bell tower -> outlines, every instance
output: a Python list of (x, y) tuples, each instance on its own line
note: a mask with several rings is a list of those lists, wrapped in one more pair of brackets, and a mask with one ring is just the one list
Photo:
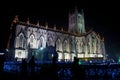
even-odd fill
[(78, 9), (76, 7), (75, 10), (72, 14), (70, 12), (69, 15), (69, 20), (68, 24), (69, 24), (68, 32), (70, 32), (79, 34), (83, 34), (87, 31), (85, 31), (84, 16), (84, 13), (82, 9), (80, 14), (79, 12), (78, 14)]

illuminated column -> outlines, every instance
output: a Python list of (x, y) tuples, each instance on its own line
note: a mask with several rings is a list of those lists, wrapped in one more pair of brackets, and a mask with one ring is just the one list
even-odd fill
[(89, 44), (90, 48), (90, 54), (94, 53), (93, 52), (92, 49), (92, 44), (91, 35), (90, 38)]
[(76, 42), (76, 53), (78, 58), (79, 56), (78, 57), (79, 52), (79, 44), (80, 43)]
[(107, 55), (105, 50), (104, 39), (104, 37), (101, 41), (101, 46), (102, 50), (101, 48), (102, 51), (101, 52), (103, 55), (103, 59), (106, 60), (107, 59)]
[(60, 39), (57, 39), (56, 42), (56, 50), (58, 54), (58, 59), (59, 61), (63, 59), (63, 55), (62, 48), (62, 44)]
[(94, 38), (94, 52), (96, 55), (96, 40)]
[(87, 48), (87, 44), (85, 43), (84, 47), (85, 49), (84, 48), (85, 52), (85, 57), (89, 57), (88, 54)]
[(63, 43), (63, 39), (62, 37), (61, 44), (62, 44), (61, 47), (62, 45), (61, 50), (62, 48), (61, 52), (62, 56), (62, 60), (64, 60), (64, 54), (63, 50), (64, 52)]

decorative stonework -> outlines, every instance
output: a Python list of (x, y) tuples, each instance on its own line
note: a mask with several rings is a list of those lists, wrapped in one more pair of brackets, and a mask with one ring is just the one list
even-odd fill
[[(34, 24), (30, 24), (29, 19), (28, 17), (27, 23), (19, 21), (17, 15), (13, 21), (16, 26), (13, 26), (16, 28), (14, 34), (15, 32), (15, 36), (11, 39), (15, 41), (13, 42), (14, 43), (10, 42), (14, 45), (15, 51), (12, 51), (11, 53), (15, 52), (14, 53), (14, 58), (26, 58), (28, 59), (30, 55), (31, 55), (35, 54), (33, 55), (38, 56), (36, 58), (41, 60), (42, 53), (45, 52), (44, 54), (47, 55), (45, 51), (41, 51), (39, 51), (43, 49), (44, 50), (49, 46), (55, 48), (58, 54), (58, 59), (61, 60), (73, 60), (73, 57), (76, 56), (79, 58), (83, 58), (87, 57), (92, 58), (96, 57), (96, 55), (98, 58), (101, 57), (105, 59), (104, 54), (105, 56), (105, 49), (104, 42), (104, 38), (101, 38), (99, 34), (96, 33), (92, 30), (86, 32), (84, 22), (84, 16), (81, 14), (77, 12), (77, 14), (76, 12), (73, 14), (69, 14), (69, 25), (68, 32), (63, 30), (63, 28), (60, 29), (62, 30), (57, 30), (56, 27), (56, 25), (53, 26), (53, 29), (52, 29), (48, 27), (48, 23), (45, 24), (45, 26), (41, 26), (38, 21), (36, 25)], [(78, 13), (79, 21), (75, 21), (75, 17), (76, 13), (77, 15)], [(79, 26), (75, 26), (74, 24), (79, 24), (77, 25)], [(13, 48), (11, 45), (9, 48)], [(97, 56), (98, 55), (97, 54), (101, 55), (102, 56)], [(49, 58), (50, 56), (51, 55), (47, 56)], [(81, 25), (80, 27), (79, 25), (80, 23)], [(73, 21), (70, 20), (72, 20), (73, 18)]]

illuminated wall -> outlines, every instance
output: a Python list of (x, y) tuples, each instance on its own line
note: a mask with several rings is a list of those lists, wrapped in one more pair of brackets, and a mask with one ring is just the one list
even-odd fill
[(26, 51), (24, 50), (15, 50), (15, 58), (27, 58), (28, 55)]
[[(32, 24), (28, 23), (30, 24), (24, 22), (18, 21), (13, 24), (15, 24), (14, 29), (15, 27), (15, 35), (13, 39), (14, 39), (14, 58), (21, 58), (19, 59), (26, 58), (26, 59), (28, 58), (32, 55), (34, 54), (37, 58), (44, 58), (42, 57), (45, 53), (46, 57), (50, 57), (52, 57), (50, 56), (54, 54), (52, 54), (47, 56), (47, 55), (44, 50), (48, 47), (50, 46), (55, 47), (58, 54), (58, 60), (67, 60), (65, 61), (73, 60), (75, 56), (79, 58), (85, 58), (85, 57), (89, 58), (100, 57), (104, 57), (105, 53), (105, 49), (104, 42), (103, 38), (99, 37), (101, 36), (95, 32), (91, 30), (87, 32), (86, 33), (84, 22), (84, 15), (77, 12), (76, 12), (72, 14), (69, 14), (69, 26), (68, 31), (64, 31), (63, 29), (59, 30), (58, 30), (55, 28), (49, 28), (49, 26), (47, 25), (43, 26)], [(74, 25), (78, 24), (77, 25), (77, 26)], [(78, 19), (75, 19), (76, 18)]]

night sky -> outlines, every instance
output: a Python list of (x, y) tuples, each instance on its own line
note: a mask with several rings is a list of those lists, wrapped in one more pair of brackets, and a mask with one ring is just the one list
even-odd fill
[(0, 42), (0, 49), (5, 49), (8, 40), (9, 32), (10, 25), (15, 15), (19, 15), (19, 19), (22, 21), (27, 21), (28, 16), (30, 19), (30, 23), (36, 23), (38, 19), (39, 20), (41, 25), (45, 25), (45, 24), (47, 21), (49, 26), (53, 26), (55, 23), (58, 29), (59, 28), (62, 26), (65, 30), (67, 30), (68, 24), (68, 15), (69, 11), (73, 11), (76, 5), (77, 7), (79, 12), (80, 12), (82, 8), (84, 10), (85, 24), (86, 29), (90, 29), (93, 28), (93, 30), (100, 34), (105, 40), (106, 53), (108, 53), (110, 57), (111, 56), (117, 57), (120, 56), (120, 28), (119, 30), (120, 24), (120, 17), (119, 6), (118, 1), (116, 2), (112, 0), (107, 2), (106, 2), (103, 0), (98, 0), (94, 1), (88, 0), (58, 0), (49, 2), (46, 0), (42, 1), (33, 1), (35, 2), (29, 1), (27, 2), (23, 1), (19, 1), (15, 0), (17, 1), (12, 2), (5, 7), (6, 6), (0, 6), (0, 37), (1, 35)]

